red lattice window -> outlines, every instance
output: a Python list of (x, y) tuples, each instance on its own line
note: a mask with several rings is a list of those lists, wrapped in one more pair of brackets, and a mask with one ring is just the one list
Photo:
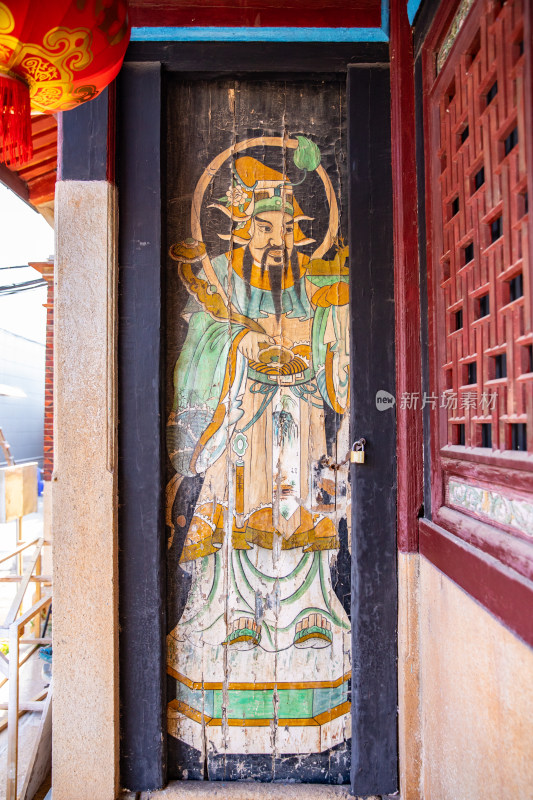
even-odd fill
[[(532, 222), (527, 206), (532, 184), (531, 50), (529, 16), (524, 30), (524, 4), (530, 0), (465, 0), (453, 9), (443, 3), (439, 26), (425, 49), (425, 115), (429, 220), (428, 233), (432, 377), (432, 398), (438, 398), (432, 433), (434, 500), (437, 510), (444, 502), (451, 506), (448, 484), (454, 478), (471, 479), (468, 485), (489, 491), (498, 484), (530, 490), (533, 446), (533, 338), (532, 317), (533, 295), (531, 262)], [(482, 518), (485, 499), (473, 515)], [(519, 482), (511, 473), (521, 470)]]

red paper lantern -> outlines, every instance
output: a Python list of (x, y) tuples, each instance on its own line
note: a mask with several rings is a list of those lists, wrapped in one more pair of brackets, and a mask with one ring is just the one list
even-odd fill
[(0, 0), (0, 161), (19, 165), (30, 159), (32, 154), (30, 108), (37, 113), (52, 113), (70, 109), (97, 96), (116, 76), (121, 66), (129, 40), (130, 31), (126, 0), (8, 0)]

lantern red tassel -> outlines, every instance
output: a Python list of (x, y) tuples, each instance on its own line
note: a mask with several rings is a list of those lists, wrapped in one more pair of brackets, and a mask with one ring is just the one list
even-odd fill
[(30, 109), (40, 114), (51, 114), (72, 109), (98, 96), (119, 72), (129, 40), (130, 31), (126, 0), (18, 0), (0, 0), (0, 160), (17, 167), (32, 158)]
[(12, 166), (22, 165), (31, 159), (33, 152), (31, 130), (31, 121), (29, 87), (22, 81), (5, 74), (0, 74), (0, 162), (8, 163)]

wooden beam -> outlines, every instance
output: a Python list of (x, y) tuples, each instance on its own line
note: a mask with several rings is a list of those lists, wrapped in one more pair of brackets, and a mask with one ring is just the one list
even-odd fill
[(19, 800), (30, 800), (35, 797), (37, 792), (50, 770), (52, 759), (52, 685), (50, 685), (46, 698), (43, 705), (39, 729), (26, 774)]
[(531, 610), (533, 599), (533, 583), (502, 564), (496, 559), (455, 536), (440, 526), (424, 519), (420, 521), (420, 553), (449, 578), (458, 585), (529, 645), (533, 647), (533, 617)]
[[(35, 652), (39, 647), (39, 645), (35, 645), (32, 639), (32, 646), (19, 661), (19, 668), (23, 666)], [(0, 682), (0, 689), (8, 682), (8, 678), (6, 675)], [(3, 729), (0, 724), (0, 733)]]
[(9, 661), (5, 654), (4, 653), (0, 651), (0, 672), (2, 672), (7, 678), (9, 675)]
[(16, 620), (16, 624), (19, 630), (25, 626), (33, 617), (52, 602), (52, 595), (47, 595), (38, 602), (36, 603)]
[(4, 164), (0, 164), (0, 182), (12, 191), (24, 201), (29, 202), (30, 193), (27, 183), (21, 179), (15, 171), (10, 169)]
[(55, 193), (56, 171), (54, 167), (54, 170), (46, 174), (31, 180), (29, 184), (30, 196), (30, 202), (35, 206), (54, 200)]
[[(161, 428), (160, 371), (161, 277), (159, 269), (150, 269), (150, 265), (161, 263), (161, 189), (160, 168), (161, 64), (153, 63), (138, 65), (125, 64), (120, 74), (117, 90), (120, 158), (118, 175), (121, 197), (120, 251), (121, 255), (121, 297), (119, 327), (119, 378), (122, 388), (119, 398), (120, 437), (119, 442), (119, 500), (121, 507), (119, 522), (120, 627), (121, 753), (121, 775), (123, 784), (144, 791), (166, 783), (166, 735), (162, 734), (162, 722), (166, 709), (166, 668), (163, 645), (166, 633), (164, 578), (166, 570), (166, 548), (164, 544), (164, 524), (161, 512)], [(141, 441), (142, 458), (131, 458)], [(146, 396), (142, 405), (135, 401), (135, 393)], [(132, 370), (131, 352), (139, 354)], [(134, 244), (136, 238), (146, 243), (141, 249)], [(139, 704), (139, 680), (142, 684), (142, 700)], [(146, 335), (148, 329), (155, 334)]]
[(110, 89), (106, 87), (101, 94), (89, 103), (82, 104), (61, 117), (58, 129), (59, 153), (58, 170), (58, 180), (98, 181), (108, 179), (108, 149), (109, 95)]
[(15, 620), (17, 616), (32, 576), (32, 574), (39, 558), (44, 540), (42, 537), (37, 544), (30, 563), (27, 568), (23, 576), (17, 593), (6, 616), (4, 623), (4, 627), (10, 626)]
[[(36, 702), (41, 701), (47, 696), (49, 689), (45, 689), (40, 693), (35, 697), (34, 697), (32, 702)], [(8, 727), (8, 720), (4, 719), (0, 724), (0, 733)], [(19, 717), (29, 712), (20, 708), (19, 709)], [(21, 664), (25, 662), (21, 662), (20, 666)]]
[(381, 411), (376, 402), (378, 392), (393, 388), (395, 375), (392, 183), (391, 160), (390, 86), (388, 65), (352, 65), (348, 71), (348, 124), (350, 283), (350, 363), (354, 366), (350, 375), (350, 423), (353, 440), (363, 436), (367, 442), (365, 463), (351, 467), (352, 505), (351, 543), (352, 701), (352, 793), (361, 796), (391, 794), (398, 789), (397, 695), (397, 634), (396, 462), (394, 448), (396, 433), (394, 408)]
[[(42, 712), (44, 705), (44, 701), (20, 701), (18, 706), (20, 711), (33, 712)], [(3, 702), (0, 705), (0, 710), (8, 710), (9, 706), (9, 703)]]
[(175, 0), (133, 0), (128, 8), (132, 25), (136, 27), (149, 26), (219, 26), (250, 27), (280, 26), (297, 27), (381, 27), (381, 0), (361, 0), (357, 2), (347, 3), (342, 0), (333, 0), (317, 2), (306, 0), (293, 0), (283, 3), (283, 9), (281, 13), (279, 0), (258, 0), (252, 3), (244, 1), (222, 2), (218, 0), (205, 0), (201, 3), (188, 2), (176, 4)]
[(25, 638), (23, 637), (19, 639), (20, 644), (26, 644), (44, 646), (48, 646), (52, 644), (52, 639), (49, 637), (37, 637)]
[(6, 561), (22, 552), (38, 542), (40, 540), (37, 538), (33, 540), (18, 547), (14, 550), (0, 558), (0, 564)]
[(9, 632), (9, 679), (8, 710), (8, 739), (6, 800), (17, 800), (18, 739), (19, 697), (19, 648), (18, 625), (12, 625)]
[(289, 44), (283, 58), (279, 57), (279, 42), (262, 42), (259, 49), (256, 42), (240, 42), (237, 48), (233, 42), (131, 42), (126, 53), (125, 63), (161, 61), (166, 71), (187, 72), (201, 72), (217, 76), (239, 72), (282, 74), (293, 73), (338, 73), (346, 74), (348, 64), (358, 63), (389, 63), (389, 48), (387, 42), (359, 42), (330, 44), (326, 42), (296, 42)]
[(417, 403), (402, 408), (401, 399), (404, 394), (421, 393), (420, 297), (418, 261), (417, 205), (414, 84), (412, 34), (408, 19), (406, 5), (403, 0), (392, 0), (390, 41), (391, 55), (391, 125), (393, 181), (396, 332), (396, 390), (398, 489), (397, 521), (398, 525), (398, 547), (404, 553), (418, 550), (418, 518), (423, 500), (423, 468), (422, 415)]

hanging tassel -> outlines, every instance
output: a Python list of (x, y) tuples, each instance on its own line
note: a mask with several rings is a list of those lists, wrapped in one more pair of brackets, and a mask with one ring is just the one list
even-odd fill
[(5, 74), (0, 74), (0, 163), (5, 163), (11, 166), (19, 166), (29, 161), (33, 154), (31, 125), (29, 87), (23, 82)]

